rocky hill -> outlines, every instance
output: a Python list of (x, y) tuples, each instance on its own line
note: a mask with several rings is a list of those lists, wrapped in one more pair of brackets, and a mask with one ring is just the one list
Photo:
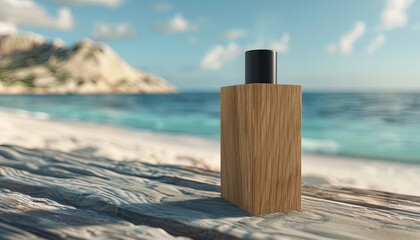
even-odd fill
[(65, 47), (61, 41), (46, 42), (41, 36), (13, 34), (13, 35), (0, 35), (0, 93), (13, 94), (91, 94), (114, 93), (167, 93), (176, 92), (175, 88), (159, 77), (148, 74), (135, 69), (122, 60), (108, 45), (96, 43), (89, 39), (80, 41), (72, 47)]

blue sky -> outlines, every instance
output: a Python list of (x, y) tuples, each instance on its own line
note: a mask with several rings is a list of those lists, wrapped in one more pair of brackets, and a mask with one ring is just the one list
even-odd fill
[(68, 45), (84, 38), (92, 38), (110, 45), (118, 54), (134, 67), (160, 75), (183, 90), (215, 90), (222, 86), (244, 83), (244, 51), (253, 48), (270, 48), (278, 50), (278, 83), (302, 84), (305, 90), (420, 90), (420, 2), (413, 0), (320, 0), (316, 1), (302, 0), (287, 1), (271, 0), (249, 1), (199, 1), (195, 0), (167, 1), (124, 0), (0, 0), (0, 30), (6, 28), (12, 31), (30, 31), (44, 36), (48, 39), (60, 38)]

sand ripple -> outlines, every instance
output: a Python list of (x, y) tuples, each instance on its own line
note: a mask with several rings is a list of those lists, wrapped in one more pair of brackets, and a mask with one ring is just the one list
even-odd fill
[(116, 161), (83, 153), (67, 153), (51, 150), (39, 150), (3, 145), (0, 149), (0, 237), (8, 239), (37, 239), (41, 238), (64, 239), (68, 238), (99, 239), (170, 239), (174, 238), (217, 239), (247, 238), (252, 239), (293, 239), (297, 238), (312, 239), (414, 239), (420, 236), (420, 197), (346, 188), (303, 186), (303, 208), (302, 212), (293, 212), (254, 217), (220, 198), (219, 173), (191, 167), (183, 167), (162, 164), (158, 165), (134, 161)]

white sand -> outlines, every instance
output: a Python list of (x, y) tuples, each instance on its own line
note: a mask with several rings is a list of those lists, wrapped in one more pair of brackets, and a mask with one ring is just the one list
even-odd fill
[[(2, 110), (0, 114), (0, 144), (8, 144), (31, 148), (53, 149), (68, 152), (83, 152), (118, 160), (136, 160), (153, 163), (187, 165), (216, 170), (220, 169), (219, 142), (190, 136), (178, 136), (128, 130), (104, 125), (51, 121), (43, 114), (30, 114), (26, 112), (13, 112)], [(303, 154), (302, 174), (304, 182), (317, 185), (326, 184), (371, 189), (420, 196), (420, 165), (403, 164), (380, 161), (329, 156), (322, 156)]]

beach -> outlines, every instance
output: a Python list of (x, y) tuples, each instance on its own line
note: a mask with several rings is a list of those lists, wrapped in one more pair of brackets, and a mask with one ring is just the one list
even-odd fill
[[(44, 149), (55, 150), (68, 153), (78, 153), (107, 158), (113, 161), (136, 161), (155, 164), (168, 164), (193, 167), (218, 172), (220, 168), (219, 141), (185, 135), (173, 135), (135, 130), (125, 129), (107, 125), (50, 120), (47, 115), (40, 113), (32, 113), (24, 111), (11, 111), (1, 110), (0, 115), (0, 144), (13, 145), (33, 149)], [(302, 175), (303, 183), (313, 185), (328, 185), (376, 190), (403, 194), (420, 196), (420, 165), (401, 163), (386, 161), (326, 155), (304, 154), (302, 158)]]
[(253, 216), (220, 197), (220, 162), (218, 141), (194, 136), (166, 134), (140, 131), (135, 129), (124, 129), (108, 125), (52, 120), (44, 113), (11, 110), (0, 112), (0, 237), (6, 239), (216, 239), (388, 239), (416, 239), (419, 233), (420, 191), (420, 169), (419, 165), (320, 155), (302, 154), (302, 207), (300, 211), (283, 212), (259, 216)]

